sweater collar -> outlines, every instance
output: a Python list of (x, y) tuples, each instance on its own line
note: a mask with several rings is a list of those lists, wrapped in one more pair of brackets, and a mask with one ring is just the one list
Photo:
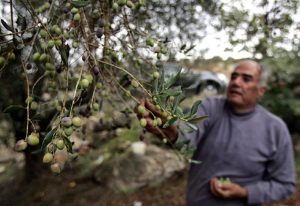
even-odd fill
[(252, 116), (252, 114), (254, 114), (258, 106), (258, 104), (257, 104), (253, 107), (251, 111), (247, 112), (238, 112), (234, 111), (232, 107), (228, 101), (226, 101), (226, 106), (232, 115), (239, 117), (245, 117)]

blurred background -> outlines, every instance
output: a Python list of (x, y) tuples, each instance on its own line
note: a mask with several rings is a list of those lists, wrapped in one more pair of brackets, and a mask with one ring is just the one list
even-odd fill
[[(185, 189), (189, 163), (183, 154), (145, 131), (133, 111), (141, 97), (155, 97), (154, 72), (159, 72), (165, 82), (180, 73), (180, 77), (174, 83), (184, 98), (179, 107), (184, 111), (188, 111), (196, 101), (212, 95), (225, 95), (231, 72), (237, 62), (249, 58), (259, 61), (270, 73), (268, 91), (260, 103), (285, 121), (292, 135), (296, 160), (297, 174), (300, 170), (300, 59), (300, 22), (299, 0), (279, 1), (254, 0), (230, 1), (184, 0), (180, 1), (136, 0), (39, 0), (3, 0), (0, 4), (0, 198), (1, 206), (43, 206), (70, 205), (75, 206), (94, 205), (125, 206), (174, 205), (185, 205)], [(72, 113), (80, 118), (81, 126), (76, 128), (63, 138), (63, 145), (60, 150), (57, 142), (62, 139), (55, 125), (60, 125), (60, 117)], [(23, 151), (16, 151), (16, 143), (34, 132), (39, 133), (40, 142), (35, 146), (29, 146)], [(300, 186), (297, 193), (287, 201), (271, 205), (300, 205)], [(43, 164), (43, 151), (52, 151), (54, 164)], [(132, 80), (137, 80), (140, 84), (134, 85)], [(62, 134), (68, 133), (65, 129)]]

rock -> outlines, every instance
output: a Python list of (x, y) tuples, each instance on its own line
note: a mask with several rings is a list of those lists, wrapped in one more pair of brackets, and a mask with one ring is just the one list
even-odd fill
[[(148, 185), (156, 184), (166, 179), (171, 176), (176, 172), (181, 171), (185, 169), (186, 165), (185, 161), (177, 155), (174, 151), (161, 148), (157, 146), (153, 145), (142, 146), (145, 151), (139, 150), (142, 148), (136, 143), (134, 143), (135, 146), (128, 147), (124, 153), (117, 155), (108, 163), (99, 166), (95, 171), (94, 176), (96, 181), (101, 183), (105, 182), (112, 190), (129, 191), (134, 190), (142, 187)], [(138, 152), (133, 148), (139, 146)]]
[(5, 165), (0, 165), (0, 174), (4, 173), (7, 169)]
[(144, 155), (146, 151), (146, 144), (144, 142), (138, 141), (140, 142), (135, 142), (131, 144), (131, 149), (133, 153), (133, 154), (138, 155)]

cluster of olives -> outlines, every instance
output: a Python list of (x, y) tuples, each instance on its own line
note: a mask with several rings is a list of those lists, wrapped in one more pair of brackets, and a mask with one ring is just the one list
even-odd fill
[(149, 112), (143, 105), (139, 105), (137, 108), (137, 110), (138, 114), (142, 116), (142, 118), (140, 120), (140, 124), (142, 127), (146, 127), (147, 125), (148, 124), (149, 124), (154, 127), (158, 126), (158, 127), (162, 125), (162, 119), (160, 117), (156, 117), (153, 115), (154, 116), (153, 120), (149, 120), (147, 121), (146, 117), (149, 116)]
[(26, 100), (26, 103), (28, 103), (30, 107), (31, 110), (37, 110), (39, 105), (38, 104), (36, 101), (34, 101), (33, 97), (29, 96)]
[(40, 143), (39, 134), (37, 133), (31, 133), (27, 138), (26, 140), (22, 139), (17, 141), (15, 146), (15, 150), (17, 151), (21, 151), (25, 150), (28, 146), (28, 145), (35, 146), (39, 144)]
[(79, 14), (79, 9), (75, 7), (74, 6), (71, 10), (71, 12), (73, 15), (73, 19), (75, 22), (79, 22), (81, 19), (80, 12)]
[(90, 74), (85, 74), (80, 81), (80, 86), (82, 89), (86, 89), (92, 84), (93, 80), (93, 76)]
[(232, 183), (230, 179), (231, 178), (225, 177), (222, 177), (218, 178), (219, 185), (220, 184), (227, 184)]
[(35, 10), (36, 13), (40, 13), (44, 12), (49, 9), (50, 9), (51, 4), (49, 2), (45, 2), (45, 3), (36, 9)]
[(145, 5), (145, 0), (140, 0), (136, 3), (134, 3), (130, 0), (116, 0), (118, 1), (114, 2), (112, 6), (113, 10), (117, 11), (120, 8), (124, 6), (128, 6), (126, 7), (133, 9), (137, 9)]
[[(65, 148), (66, 144), (66, 139), (64, 138), (69, 138), (72, 134), (74, 130), (80, 128), (82, 123), (81, 118), (77, 116), (76, 116), (72, 118), (70, 117), (63, 117), (60, 122), (60, 128), (57, 129), (54, 137), (51, 141), (47, 146), (43, 158), (43, 163), (50, 163), (51, 165), (51, 170), (55, 173), (60, 173), (62, 168), (61, 168), (59, 164), (55, 162), (54, 157), (54, 155), (57, 149), (59, 150), (63, 150)], [(21, 151), (25, 150), (28, 146), (28, 145), (35, 146), (39, 144), (40, 142), (40, 137), (38, 133), (31, 133), (27, 138), (26, 140), (22, 139), (16, 142), (15, 149), (17, 151)]]
[[(55, 48), (59, 51), (63, 45), (63, 42), (66, 37), (68, 38), (68, 34), (63, 34), (63, 30), (57, 25), (53, 25), (49, 30), (49, 31), (45, 29), (44, 28), (40, 30), (39, 34), (42, 40), (41, 46), (42, 50), (41, 52), (39, 51), (34, 52), (31, 57), (34, 63), (43, 65), (45, 69), (45, 75), (54, 77), (59, 73), (62, 71), (62, 67), (59, 65), (55, 66), (55, 65), (49, 51), (50, 49)], [(27, 64), (27, 69), (31, 69), (32, 68), (31, 64)]]
[(66, 138), (70, 137), (74, 131), (74, 129), (76, 129), (80, 128), (82, 123), (80, 117), (76, 116), (72, 118), (68, 116), (67, 117), (63, 117), (60, 122), (60, 127), (61, 128), (57, 129), (55, 138), (53, 138), (51, 142), (47, 145), (45, 155), (44, 153), (43, 159), (43, 163), (51, 163), (51, 171), (55, 173), (60, 173), (62, 168), (61, 168), (59, 164), (54, 161), (54, 155), (57, 149), (59, 150), (63, 150), (66, 146)]
[(152, 37), (151, 36), (146, 39), (146, 45), (150, 47), (152, 47), (154, 53), (156, 53), (158, 61), (159, 59), (160, 61), (162, 54), (166, 54), (168, 50), (167, 51), (167, 47), (163, 43), (159, 42)]
[(6, 58), (8, 61), (14, 61), (16, 58), (16, 56), (14, 52), (12, 51), (8, 53), (6, 57), (2, 56), (0, 56), (0, 68), (4, 66), (6, 62)]

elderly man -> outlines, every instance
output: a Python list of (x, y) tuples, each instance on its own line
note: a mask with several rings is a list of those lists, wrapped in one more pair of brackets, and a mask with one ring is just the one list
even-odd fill
[[(155, 127), (148, 125), (147, 130), (155, 134), (162, 132), (173, 142), (188, 139), (197, 148), (192, 158), (201, 162), (201, 164), (192, 164), (189, 171), (187, 191), (187, 206), (227, 206), (259, 205), (270, 202), (286, 199), (294, 192), (296, 184), (293, 151), (291, 138), (287, 128), (283, 121), (263, 108), (258, 104), (258, 100), (263, 96), (266, 90), (266, 82), (262, 66), (256, 62), (251, 60), (247, 60), (239, 63), (235, 68), (232, 74), (227, 93), (227, 98), (213, 97), (215, 98), (208, 98), (202, 102), (197, 111), (198, 115), (209, 115), (208, 119), (197, 125), (198, 129), (195, 133), (183, 133), (178, 131), (175, 126), (164, 129)], [(159, 113), (149, 101), (143, 102), (147, 108), (159, 115)], [(232, 181), (228, 183), (221, 183), (218, 178), (228, 178)]]

